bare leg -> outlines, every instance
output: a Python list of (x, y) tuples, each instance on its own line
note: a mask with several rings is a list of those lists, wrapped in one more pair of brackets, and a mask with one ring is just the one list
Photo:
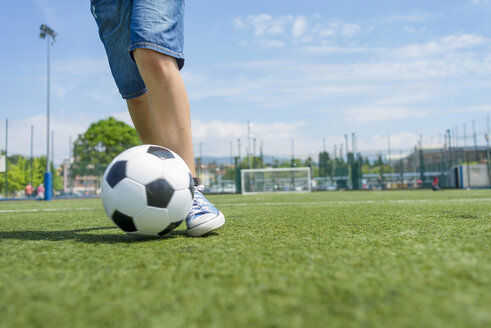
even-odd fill
[[(160, 140), (159, 144), (168, 148), (179, 154), (188, 165), (193, 176), (195, 177), (194, 158), (191, 129), (190, 108), (186, 90), (180, 73), (174, 58), (152, 50), (138, 48), (134, 52), (134, 57), (141, 75), (148, 89), (148, 100), (143, 99), (138, 106), (132, 109), (128, 101), (131, 116), (144, 143), (143, 137), (153, 141)], [(143, 110), (146, 106), (150, 111)]]
[(150, 110), (150, 106), (149, 101), (148, 94), (144, 94), (144, 95), (134, 98), (126, 100), (128, 109), (132, 120), (134, 124), (139, 136), (141, 140), (144, 144), (149, 144), (162, 145), (162, 142)]

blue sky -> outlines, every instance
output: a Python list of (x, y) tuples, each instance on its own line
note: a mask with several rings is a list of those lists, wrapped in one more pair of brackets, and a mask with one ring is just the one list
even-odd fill
[[(195, 1), (186, 2), (185, 47), (186, 64), (182, 72), (190, 96), (195, 152), (201, 142), (203, 155), (228, 156), (233, 142), (233, 154), (237, 153), (237, 138), (242, 140), (242, 156), (247, 150), (247, 120), (252, 121), (252, 133), (267, 154), (289, 157), (293, 138), (296, 156), (316, 155), (322, 149), (324, 137), (328, 152), (344, 141), (344, 134), (357, 133), (359, 150), (384, 150), (390, 135), (392, 149), (409, 150), (422, 133), (425, 143), (438, 143), (445, 130), (458, 128), (461, 136), (464, 122), (470, 134), (471, 122), (475, 118), (478, 131), (486, 131), (486, 118), (491, 112), (491, 0), (416, 1), (353, 1), (255, 1)], [(34, 125), (35, 135), (34, 154), (45, 154), (46, 72), (46, 41), (39, 38), (39, 25), (46, 24), (58, 32), (57, 40), (52, 48), (51, 101), (52, 125), (55, 132), (55, 163), (68, 157), (69, 135), (73, 140), (93, 122), (112, 116), (130, 122), (125, 106), (113, 82), (88, 1), (26, 0), (2, 2), (0, 16), (3, 43), (0, 60), (2, 102), (0, 106), (0, 148), (4, 148), (4, 119), (9, 118), (9, 153), (29, 154), (30, 125)]]

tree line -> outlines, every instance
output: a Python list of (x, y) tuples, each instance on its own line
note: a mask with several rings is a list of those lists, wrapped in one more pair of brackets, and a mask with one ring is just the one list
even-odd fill
[[(79, 135), (73, 145), (73, 162), (71, 165), (70, 176), (71, 180), (77, 176), (96, 176), (102, 174), (107, 166), (113, 158), (126, 149), (141, 144), (135, 129), (123, 122), (111, 117), (91, 124), (85, 133)], [(31, 184), (34, 188), (44, 182), (44, 174), (46, 170), (46, 156), (35, 157), (31, 159), (21, 155), (8, 155), (7, 162), (8, 171), (7, 174), (7, 193), (10, 195), (17, 191), (24, 190), (27, 184)], [(63, 188), (63, 178), (51, 163), (51, 170), (53, 178), (53, 189), (60, 192)], [(5, 182), (5, 173), (0, 173), (0, 192), (3, 196), (5, 192), (4, 180)]]
[[(44, 174), (46, 170), (46, 156), (35, 157), (31, 159), (20, 155), (12, 155), (7, 158), (8, 163), (7, 165), (8, 169), (7, 176), (7, 193), (10, 195), (17, 191), (22, 190), (30, 183), (35, 188), (44, 182)], [(51, 163), (51, 168), (53, 179), (53, 186), (55, 190), (62, 190), (63, 186), (62, 176), (57, 172)], [(5, 171), (0, 174), (0, 186), (1, 194), (5, 196)]]

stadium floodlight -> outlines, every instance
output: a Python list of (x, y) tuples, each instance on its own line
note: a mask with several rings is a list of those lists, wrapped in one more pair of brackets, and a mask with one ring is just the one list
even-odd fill
[(46, 25), (42, 24), (40, 27), (40, 37), (44, 39), (46, 36), (47, 35), (53, 38), (53, 42), (54, 41), (57, 34), (55, 31)]
[(311, 192), (311, 172), (309, 167), (293, 167), (291, 168), (278, 168), (256, 169), (241, 169), (241, 182), (242, 194), (260, 193), (269, 192)]
[(57, 34), (55, 31), (46, 25), (42, 24), (40, 27), (40, 38), (47, 39), (47, 140), (46, 167), (46, 171), (44, 176), (45, 196), (45, 200), (52, 200), (52, 181), (50, 163), (50, 135), (49, 137), (50, 131), (50, 38), (54, 42)]

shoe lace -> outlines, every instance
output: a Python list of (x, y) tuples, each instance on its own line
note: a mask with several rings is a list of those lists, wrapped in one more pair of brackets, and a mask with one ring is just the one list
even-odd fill
[(194, 187), (194, 192), (195, 190), (193, 204), (188, 216), (193, 217), (198, 214), (204, 211), (202, 210), (207, 206), (207, 202), (202, 193), (201, 192), (205, 189), (203, 185), (199, 185)]

